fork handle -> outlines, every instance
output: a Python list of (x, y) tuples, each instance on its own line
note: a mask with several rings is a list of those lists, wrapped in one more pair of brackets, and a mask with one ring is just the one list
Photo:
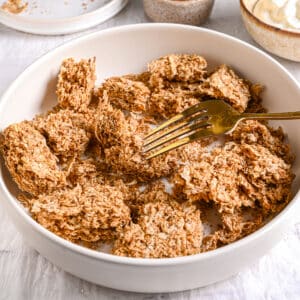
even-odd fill
[(274, 113), (244, 113), (240, 115), (240, 119), (268, 119), (279, 120), (296, 119), (300, 119), (300, 111), (296, 111), (298, 112), (292, 112)]

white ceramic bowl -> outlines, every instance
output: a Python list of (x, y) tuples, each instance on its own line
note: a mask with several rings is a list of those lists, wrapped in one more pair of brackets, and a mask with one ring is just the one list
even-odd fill
[[(61, 62), (64, 58), (72, 56), (77, 58), (97, 56), (98, 82), (110, 76), (142, 71), (150, 60), (169, 53), (198, 53), (206, 57), (211, 65), (223, 63), (231, 65), (244, 76), (255, 82), (265, 83), (266, 87), (264, 95), (265, 105), (272, 111), (300, 110), (300, 89), (296, 82), (282, 66), (263, 52), (243, 42), (220, 33), (184, 25), (160, 24), (146, 24), (121, 27), (98, 32), (72, 41), (56, 49), (39, 59), (19, 76), (4, 95), (0, 104), (0, 130), (4, 129), (9, 124), (33, 117), (37, 113), (44, 111), (54, 104), (56, 76)], [(300, 163), (298, 158), (295, 165), (296, 178), (293, 193), (295, 197), (281, 213), (260, 230), (241, 240), (213, 251), (191, 256), (166, 259), (140, 259), (120, 257), (87, 249), (64, 240), (43, 228), (30, 217), (15, 198), (16, 192), (15, 187), (3, 166), (0, 171), (1, 202), (13, 221), (28, 243), (55, 264), (74, 275), (101, 285), (122, 290), (141, 292), (169, 292), (189, 289), (206, 285), (229, 277), (252, 263), (265, 253), (280, 240), (287, 229), (299, 192)], [(294, 149), (300, 149), (299, 121), (286, 121), (281, 123), (289, 136)]]
[(246, 28), (249, 33), (255, 41), (265, 49), (270, 52), (281, 57), (294, 61), (300, 62), (300, 31), (294, 30), (282, 29), (266, 23), (258, 18), (253, 14), (253, 10), (258, 0), (240, 0), (241, 14)]

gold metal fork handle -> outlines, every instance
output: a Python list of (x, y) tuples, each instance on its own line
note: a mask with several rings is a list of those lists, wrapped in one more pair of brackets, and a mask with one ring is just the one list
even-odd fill
[(274, 113), (244, 113), (240, 115), (240, 118), (243, 119), (262, 119), (281, 120), (296, 119), (300, 119), (300, 111), (296, 111), (298, 112), (292, 112)]

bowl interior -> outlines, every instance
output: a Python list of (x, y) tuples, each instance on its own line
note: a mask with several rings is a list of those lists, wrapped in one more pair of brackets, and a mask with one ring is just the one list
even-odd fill
[[(263, 84), (266, 88), (263, 94), (264, 104), (268, 110), (274, 112), (300, 110), (300, 88), (294, 79), (275, 61), (261, 51), (238, 40), (222, 34), (207, 30), (188, 26), (165, 24), (145, 24), (145, 25), (121, 27), (111, 30), (100, 32), (81, 38), (56, 49), (40, 59), (25, 71), (12, 85), (3, 97), (0, 106), (0, 131), (12, 123), (31, 118), (38, 113), (46, 111), (56, 103), (55, 88), (57, 75), (62, 60), (68, 57), (73, 57), (78, 59), (96, 56), (97, 62), (97, 83), (110, 76), (140, 72), (146, 69), (146, 63), (160, 56), (172, 53), (195, 53), (205, 56), (211, 68), (222, 63), (230, 65), (243, 76), (251, 81)], [(299, 121), (275, 121), (273, 126), (282, 126), (287, 134), (290, 142), (295, 153), (300, 148)], [(6, 201), (16, 201), (17, 190), (3, 164), (0, 180), (3, 180), (12, 197)], [(294, 196), (300, 185), (300, 159), (297, 158), (294, 167), (296, 177), (293, 188)]]

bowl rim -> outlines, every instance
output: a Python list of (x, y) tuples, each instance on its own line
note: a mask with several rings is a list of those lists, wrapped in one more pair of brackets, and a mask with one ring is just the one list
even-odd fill
[[(0, 168), (0, 190), (3, 196), (3, 201), (8, 201), (19, 216), (37, 233), (43, 236), (59, 246), (66, 248), (76, 254), (86, 256), (92, 259), (96, 259), (112, 263), (126, 265), (155, 267), (162, 266), (188, 264), (197, 261), (202, 261), (207, 259), (211, 259), (219, 255), (225, 254), (245, 245), (272, 230), (272, 227), (281, 222), (281, 219), (295, 206), (300, 195), (300, 190), (298, 190), (294, 197), (282, 211), (261, 228), (251, 234), (232, 243), (216, 249), (206, 252), (188, 256), (183, 256), (172, 258), (141, 258), (123, 257), (90, 249), (73, 243), (60, 237), (48, 230), (38, 223), (27, 213), (22, 204), (20, 204), (16, 198), (11, 195), (4, 181), (3, 172), (3, 168)], [(74, 44), (83, 42), (86, 40), (95, 38), (103, 35), (126, 32), (133, 30), (157, 29), (166, 28), (164, 29), (174, 30), (178, 29), (205, 33), (237, 43), (246, 48), (249, 48), (274, 64), (300, 89), (300, 85), (294, 77), (278, 62), (269, 55), (257, 48), (243, 41), (229, 35), (205, 28), (201, 28), (189, 25), (166, 23), (145, 23), (137, 24), (125, 25), (102, 30), (75, 38), (51, 50), (37, 59), (22, 72), (10, 85), (0, 100), (0, 116), (8, 100), (16, 87), (23, 78), (35, 68), (44, 62), (50, 56)]]
[[(300, 29), (299, 31), (293, 30), (289, 30), (284, 28), (280, 28), (273, 25), (267, 23), (263, 21), (254, 15), (253, 12), (248, 9), (245, 3), (246, 0), (240, 0), (240, 5), (242, 12), (244, 12), (249, 18), (253, 22), (267, 30), (273, 31), (273, 32), (284, 35), (285, 36), (297, 37), (300, 38)], [(258, 1), (260, 0), (255, 0)]]
[[(17, 18), (23, 22), (27, 23), (31, 23), (37, 26), (40, 25), (47, 24), (45, 25), (58, 24), (56, 23), (62, 24), (69, 23), (77, 21), (80, 21), (83, 17), (86, 18), (99, 15), (102, 11), (102, 13), (107, 11), (116, 4), (118, 0), (111, 0), (110, 2), (106, 3), (101, 7), (89, 12), (83, 13), (80, 15), (68, 17), (64, 17), (55, 19), (46, 19), (39, 17), (37, 18), (33, 18), (29, 16), (19, 15), (18, 14)], [(16, 16), (9, 12), (5, 10), (0, 10), (0, 16), (2, 15), (1, 14), (10, 18)]]

